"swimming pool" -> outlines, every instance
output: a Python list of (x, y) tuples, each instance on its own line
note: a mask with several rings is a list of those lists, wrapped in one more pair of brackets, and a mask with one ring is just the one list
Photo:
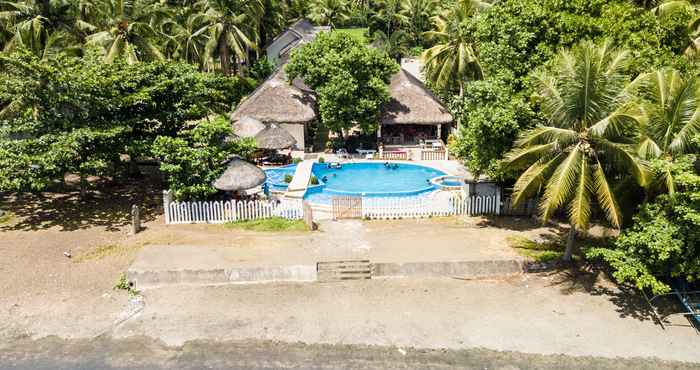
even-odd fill
[[(330, 168), (328, 164), (318, 163), (314, 164), (312, 171), (313, 175), (319, 180), (319, 185), (315, 186), (310, 185), (303, 197), (313, 203), (328, 204), (332, 196), (353, 195), (362, 195), (368, 197), (398, 197), (413, 196), (433, 191), (439, 187), (435, 184), (430, 182), (431, 179), (447, 175), (442, 171), (428, 167), (413, 164), (392, 162), (387, 165), (383, 162), (360, 162), (356, 163), (343, 163), (341, 168)], [(268, 177), (268, 184), (271, 189), (283, 190), (286, 186), (283, 180), (285, 174), (293, 174), (297, 166), (293, 165), (276, 169), (266, 170)]]

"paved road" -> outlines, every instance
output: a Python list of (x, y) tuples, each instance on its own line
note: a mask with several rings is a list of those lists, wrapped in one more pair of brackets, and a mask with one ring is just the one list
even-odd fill
[(53, 337), (36, 340), (20, 340), (5, 348), (0, 347), (0, 369), (35, 370), (57, 370), (176, 369), (271, 369), (289, 368), (320, 369), (498, 369), (506, 370), (525, 369), (629, 369), (639, 370), (652, 369), (700, 369), (700, 366), (687, 363), (632, 359), (611, 359), (591, 357), (574, 357), (559, 355), (538, 355), (477, 349), (459, 350), (418, 350), (379, 346), (337, 345), (311, 345), (256, 341), (234, 342), (199, 341), (187, 343), (180, 347), (168, 347), (147, 337), (135, 337), (118, 340), (107, 337), (91, 340), (64, 340)]

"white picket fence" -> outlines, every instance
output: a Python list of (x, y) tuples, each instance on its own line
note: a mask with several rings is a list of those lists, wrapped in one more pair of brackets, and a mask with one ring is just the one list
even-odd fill
[(164, 211), (166, 224), (211, 223), (220, 223), (280, 217), (291, 219), (301, 219), (303, 215), (303, 205), (301, 199), (286, 199), (279, 201), (258, 200), (250, 201), (202, 201), (182, 202), (172, 201), (169, 193), (164, 190)]
[(500, 194), (489, 196), (475, 196), (467, 197), (457, 194), (446, 194), (441, 197), (405, 197), (383, 198), (372, 198), (366, 197), (362, 199), (362, 217), (372, 219), (419, 218), (458, 215), (499, 215), (501, 211)]

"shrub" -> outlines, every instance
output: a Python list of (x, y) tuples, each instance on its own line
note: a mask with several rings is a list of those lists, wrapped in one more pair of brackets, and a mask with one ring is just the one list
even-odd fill
[(291, 183), (291, 182), (293, 178), (294, 177), (290, 174), (286, 174), (284, 177), (284, 182), (287, 183)]
[(318, 162), (319, 163), (325, 163), (325, 161), (324, 157), (319, 157)]
[(319, 183), (319, 182), (316, 176), (311, 176), (311, 177), (310, 181), (311, 185), (318, 185)]

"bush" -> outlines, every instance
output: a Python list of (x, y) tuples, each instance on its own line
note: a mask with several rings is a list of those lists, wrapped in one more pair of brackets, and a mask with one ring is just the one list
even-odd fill
[(285, 174), (284, 178), (284, 182), (287, 183), (291, 183), (291, 182), (293, 178), (294, 177), (290, 174)]
[(293, 164), (298, 164), (302, 162), (304, 160), (300, 158), (294, 158), (292, 161)]
[(325, 161), (324, 157), (319, 157), (318, 162), (319, 163), (325, 163)]
[(310, 181), (311, 185), (318, 185), (319, 183), (319, 182), (316, 176), (311, 176), (311, 177)]

